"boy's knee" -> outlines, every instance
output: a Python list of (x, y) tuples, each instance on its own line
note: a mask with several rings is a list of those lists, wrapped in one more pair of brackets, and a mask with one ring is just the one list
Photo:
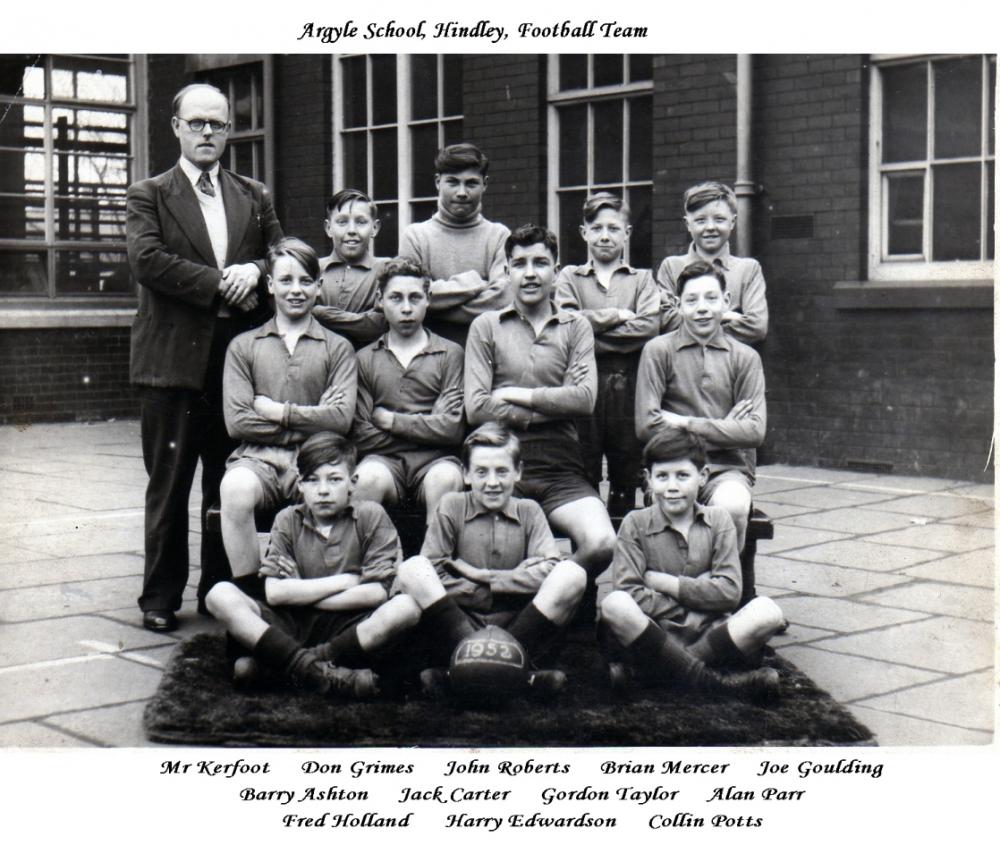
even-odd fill
[(612, 560), (615, 542), (615, 535), (612, 529), (610, 532), (599, 531), (587, 534), (582, 540), (577, 550), (579, 557), (593, 567), (604, 567)]
[(630, 617), (634, 617), (634, 613), (636, 609), (635, 603), (627, 593), (621, 590), (611, 591), (602, 601), (600, 605), (600, 619), (614, 629), (626, 625), (629, 621)]
[(762, 629), (772, 632), (778, 631), (785, 623), (784, 615), (777, 603), (768, 597), (758, 596), (749, 602), (740, 610), (753, 620), (754, 624)]
[(551, 585), (552, 589), (567, 606), (571, 607), (576, 604), (583, 595), (587, 587), (588, 577), (586, 571), (574, 561), (564, 560), (556, 564), (547, 580)]
[(426, 585), (431, 578), (436, 578), (437, 574), (433, 566), (428, 559), (420, 555), (415, 555), (402, 562), (397, 569), (397, 579), (404, 592), (408, 594), (415, 589)]
[(222, 512), (227, 515), (252, 513), (256, 505), (260, 488), (259, 481), (256, 475), (248, 469), (236, 468), (228, 471), (224, 476), (220, 485), (220, 501)]
[(227, 603), (232, 602), (233, 594), (239, 591), (232, 583), (223, 581), (217, 583), (211, 587), (205, 597), (205, 603), (206, 607), (212, 615), (218, 618), (227, 609)]
[(455, 491), (461, 491), (464, 486), (461, 471), (453, 464), (448, 463), (436, 465), (427, 472), (424, 481), (424, 491), (439, 495)]
[(418, 624), (421, 614), (421, 609), (412, 596), (404, 592), (396, 595), (386, 603), (392, 608), (393, 622), (401, 628), (410, 628)]

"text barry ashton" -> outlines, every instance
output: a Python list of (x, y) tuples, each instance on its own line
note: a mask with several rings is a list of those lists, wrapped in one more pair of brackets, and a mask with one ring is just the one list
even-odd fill
[[(509, 38), (510, 33), (505, 26), (491, 24), (490, 20), (480, 20), (471, 25), (459, 21), (403, 23), (392, 20), (380, 23), (374, 21), (361, 26), (350, 20), (340, 25), (322, 25), (312, 22), (305, 23), (297, 40), (314, 39), (324, 44), (333, 44), (343, 39), (425, 39), (429, 36), (434, 39), (450, 38), (483, 39), (496, 44)], [(581, 22), (568, 20), (552, 23), (522, 22), (512, 30), (519, 38), (578, 38), (582, 39), (601, 38), (633, 38), (642, 39), (648, 37), (648, 27), (621, 24), (617, 21), (599, 21), (595, 19)]]

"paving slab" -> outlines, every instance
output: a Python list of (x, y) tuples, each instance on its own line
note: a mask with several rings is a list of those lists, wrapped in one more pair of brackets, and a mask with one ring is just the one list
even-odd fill
[(143, 558), (136, 553), (120, 553), (116, 554), (42, 559), (37, 556), (0, 567), (0, 590), (36, 587), (64, 582), (85, 581), (125, 576), (136, 576), (141, 579), (143, 572)]
[(75, 657), (96, 653), (113, 653), (125, 650), (141, 650), (147, 654), (151, 653), (150, 648), (161, 646), (165, 641), (152, 633), (105, 618), (89, 616), (70, 617), (0, 625), (0, 668), (35, 662)]
[(993, 588), (996, 570), (995, 563), (995, 554), (993, 549), (982, 549), (948, 557), (908, 568), (901, 573), (911, 577), (932, 579), (962, 585)]
[(922, 619), (921, 615), (905, 610), (826, 597), (812, 596), (789, 596), (781, 599), (780, 606), (785, 616), (792, 624), (841, 633), (857, 632)]
[(775, 524), (774, 529), (774, 538), (770, 540), (758, 540), (757, 545), (758, 554), (766, 554), (779, 553), (789, 550), (822, 543), (845, 539), (850, 535), (829, 531), (796, 526), (788, 526)]
[(45, 720), (73, 733), (78, 734), (106, 746), (121, 747), (135, 747), (158, 746), (147, 739), (142, 724), (142, 717), (146, 702), (142, 701), (51, 716)]
[(940, 519), (978, 513), (988, 509), (986, 504), (971, 498), (924, 494), (897, 498), (868, 505), (870, 509), (875, 509)]
[(768, 495), (768, 501), (808, 507), (821, 510), (860, 506), (875, 503), (882, 502), (885, 498), (877, 493), (846, 489), (830, 486), (814, 486), (786, 492), (773, 492)]
[(811, 508), (784, 503), (770, 501), (766, 498), (763, 500), (754, 499), (754, 506), (768, 515), (774, 520), (777, 520), (807, 514), (811, 512)]
[(991, 483), (962, 483), (961, 485), (951, 488), (947, 491), (956, 495), (971, 497), (990, 502), (995, 501), (996, 489), (995, 485)]
[(148, 699), (154, 694), (162, 674), (153, 668), (111, 656), (96, 655), (83, 660), (34, 665), (0, 671), (0, 721), (12, 721), (124, 702)]
[(91, 747), (92, 743), (59, 731), (47, 726), (31, 721), (23, 721), (0, 725), (0, 748), (52, 748)]
[(907, 517), (896, 514), (869, 510), (865, 508), (843, 508), (819, 512), (791, 515), (786, 519), (788, 524), (852, 534), (870, 534), (902, 528), (908, 524)]
[(878, 744), (883, 747), (902, 746), (954, 746), (991, 744), (993, 732), (946, 725), (911, 716), (891, 713), (870, 708), (862, 702), (848, 704), (847, 707), (855, 717), (877, 735)]
[(994, 678), (991, 670), (947, 679), (897, 692), (886, 696), (864, 700), (864, 704), (869, 707), (893, 713), (903, 713), (946, 724), (988, 731), (994, 731)]
[(756, 562), (756, 577), (759, 583), (800, 593), (806, 593), (822, 596), (846, 597), (903, 583), (909, 580), (896, 575), (844, 568), (793, 560), (771, 555), (758, 555)]
[(950, 523), (956, 525), (977, 527), (993, 529), (997, 526), (997, 517), (994, 510), (963, 516), (948, 519)]
[(944, 583), (919, 581), (906, 585), (862, 596), (863, 601), (932, 614), (958, 617), (992, 623), (994, 615), (994, 594), (992, 589), (958, 586)]
[(914, 668), (829, 652), (810, 646), (797, 646), (784, 649), (781, 654), (809, 675), (825, 690), (839, 702), (845, 702), (910, 687), (939, 677), (935, 673)]
[(761, 596), (766, 596), (773, 599), (779, 599), (794, 595), (794, 591), (790, 591), (785, 589), (773, 587), (760, 583), (759, 578), (756, 587), (756, 593)]
[(0, 591), (0, 619), (11, 623), (88, 613), (95, 613), (123, 607), (130, 604), (138, 612), (136, 601), (141, 589), (136, 578), (129, 576), (59, 584), (23, 589)]
[(825, 543), (782, 552), (782, 558), (798, 559), (850, 568), (870, 570), (878, 572), (891, 572), (945, 556), (944, 552), (888, 545), (856, 540), (846, 540)]
[(865, 537), (866, 541), (896, 545), (911, 546), (941, 551), (962, 552), (994, 546), (994, 530), (939, 523), (921, 526), (915, 526), (902, 530), (875, 534)]
[(847, 485), (853, 488), (858, 487), (868, 487), (886, 490), (894, 490), (904, 493), (942, 492), (963, 486), (963, 482), (958, 480), (916, 476), (883, 474), (860, 475), (856, 473)]
[(798, 480), (793, 480), (761, 474), (759, 470), (752, 490), (755, 496), (766, 495), (775, 492), (783, 492), (796, 489), (811, 488), (812, 483), (804, 483)]
[(104, 526), (89, 525), (84, 521), (74, 526), (75, 530), (60, 534), (53, 534), (33, 537), (30, 541), (18, 543), (19, 545), (46, 553), (56, 557), (119, 553), (144, 549), (144, 535), (141, 524), (127, 528), (108, 528)]
[(836, 483), (860, 479), (858, 472), (852, 471), (780, 464), (770, 464), (760, 468), (760, 473), (770, 477), (778, 477), (803, 481), (813, 484)]
[(967, 673), (993, 666), (993, 629), (980, 622), (947, 617), (934, 618), (835, 638), (816, 641), (814, 645), (824, 649), (934, 670), (955, 675)]
[(802, 644), (825, 637), (830, 637), (833, 633), (825, 630), (799, 624), (792, 621), (786, 631), (782, 634), (774, 636), (768, 641), (768, 645), (776, 649), (795, 644)]
[(10, 567), (16, 567), (24, 563), (41, 560), (50, 557), (40, 552), (19, 545), (15, 546), (0, 540), (0, 585), (5, 583), (9, 572), (15, 571)]

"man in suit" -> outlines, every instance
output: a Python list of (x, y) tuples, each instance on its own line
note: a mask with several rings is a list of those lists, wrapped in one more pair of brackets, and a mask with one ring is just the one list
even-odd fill
[(217, 501), (226, 458), (236, 445), (226, 434), (221, 405), (223, 364), (228, 343), (235, 335), (262, 323), (268, 313), (262, 264), (268, 245), (283, 236), (267, 189), (261, 183), (219, 168), (230, 128), (228, 99), (216, 88), (206, 84), (191, 84), (174, 96), (171, 125), (182, 149), (178, 165), (163, 174), (132, 184), (127, 194), (127, 238), (130, 267), (139, 284), (139, 308), (132, 328), (130, 377), (140, 397), (143, 458), (149, 479), (145, 505), (145, 574), (140, 604), (145, 628), (155, 631), (173, 631), (188, 575), (188, 501), (197, 461), (203, 461), (201, 575), (198, 592), (199, 610), (204, 613), (204, 597), (215, 582), (231, 575), (219, 534), (205, 531), (205, 511)]

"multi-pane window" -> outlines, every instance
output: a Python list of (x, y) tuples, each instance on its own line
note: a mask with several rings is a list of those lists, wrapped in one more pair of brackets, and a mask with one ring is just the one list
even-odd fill
[(266, 170), (266, 134), (265, 115), (267, 107), (265, 95), (263, 62), (255, 62), (242, 65), (208, 71), (198, 75), (198, 81), (211, 83), (228, 96), (231, 107), (231, 128), (223, 158), (222, 165), (234, 172), (264, 182), (268, 181)]
[(0, 55), (0, 216), (0, 296), (26, 298), (86, 297), (109, 295), (130, 296), (134, 293), (127, 262), (125, 236), (125, 193), (136, 174), (136, 62), (127, 56)]
[(996, 82), (996, 58), (984, 56), (952, 56), (876, 64), (872, 89), (872, 118), (870, 273), (873, 279), (992, 277), (994, 234), (995, 129), (993, 119)]
[(375, 54), (337, 57), (334, 61), (335, 165), (335, 188), (354, 187), (368, 192), (378, 204), (382, 227), (374, 248), (378, 255), (396, 254), (400, 232), (410, 223), (428, 218), (436, 209), (433, 161), (440, 147), (462, 140), (462, 67), (459, 55), (394, 55)]
[(559, 236), (562, 263), (583, 263), (587, 257), (586, 245), (579, 233), (584, 200), (595, 192), (606, 191), (624, 197), (631, 209), (633, 232), (627, 248), (629, 262), (635, 267), (652, 267), (652, 63), (650, 55), (576, 55), (551, 56), (549, 67), (549, 223)]

